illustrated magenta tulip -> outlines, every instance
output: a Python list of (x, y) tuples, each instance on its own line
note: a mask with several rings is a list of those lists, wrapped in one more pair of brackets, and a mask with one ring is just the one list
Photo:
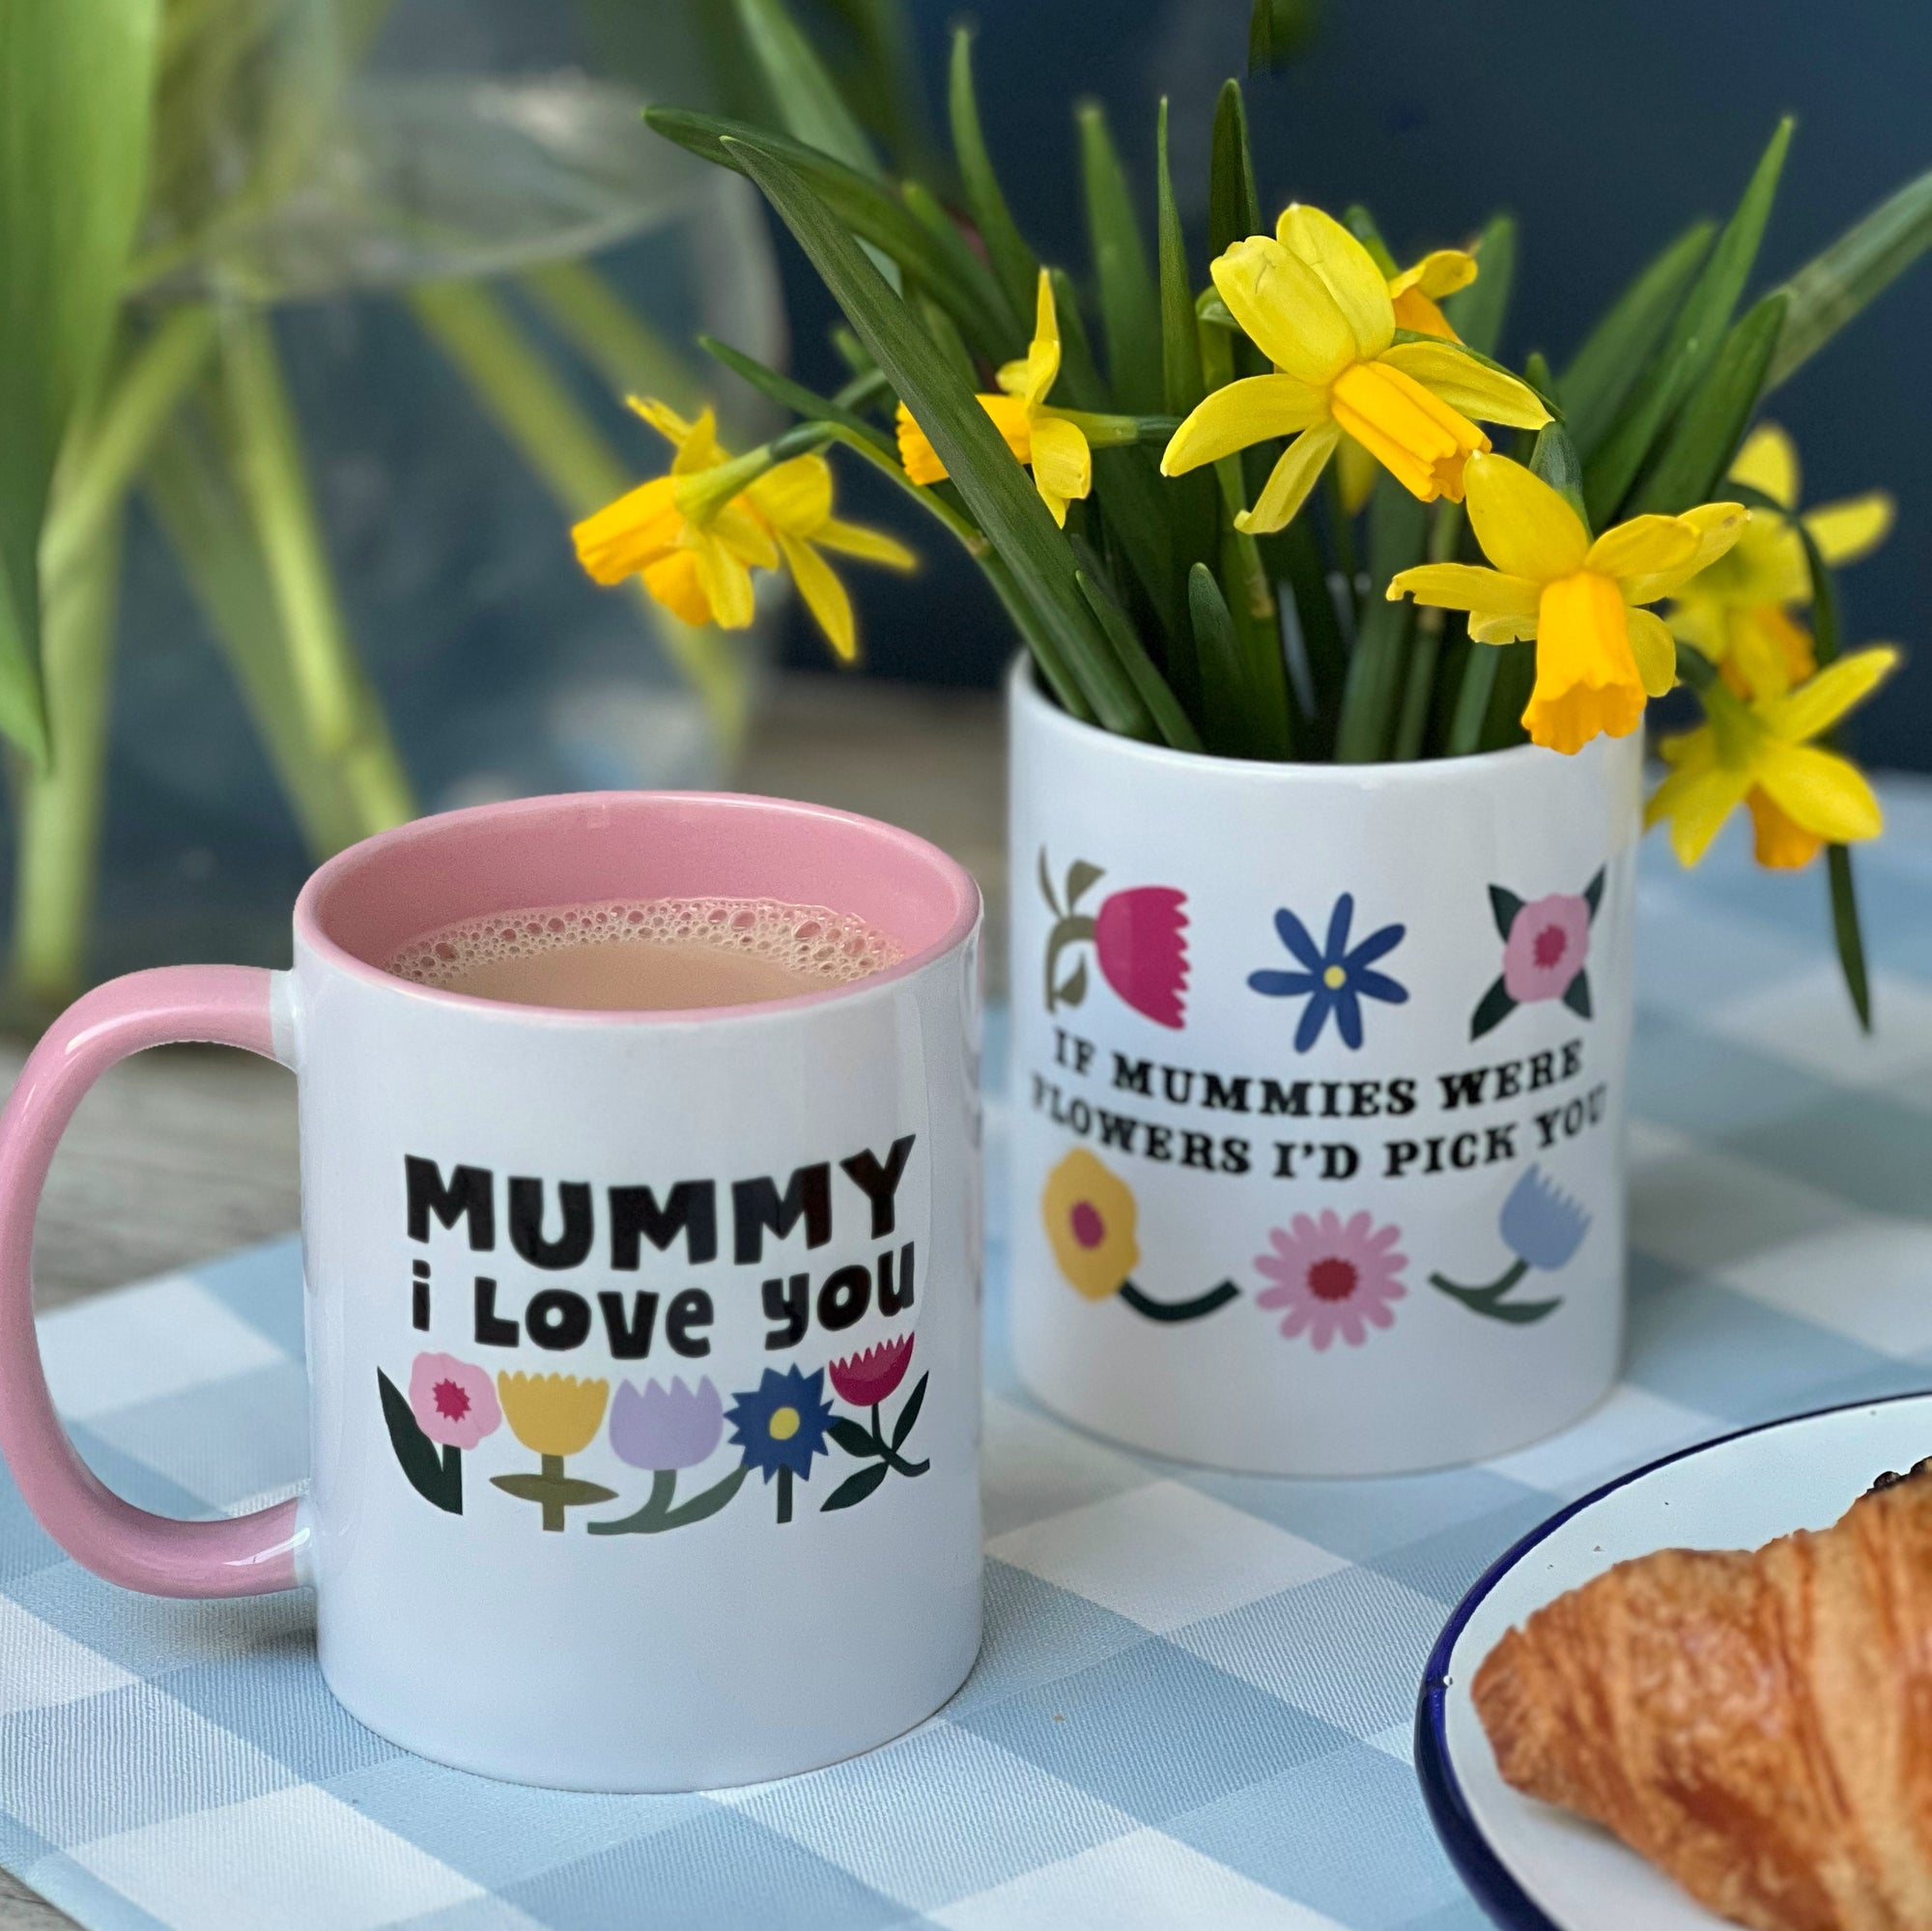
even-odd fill
[(889, 1399), (896, 1391), (908, 1368), (914, 1345), (914, 1335), (909, 1332), (830, 1364), (827, 1371), (836, 1392), (846, 1404), (862, 1408), (873, 1406)]
[(1077, 860), (1065, 874), (1064, 904), (1055, 891), (1043, 849), (1039, 861), (1039, 886), (1057, 920), (1048, 936), (1045, 964), (1046, 1009), (1082, 1004), (1088, 988), (1087, 963), (1083, 956), (1063, 979), (1060, 972), (1060, 956), (1067, 948), (1091, 942), (1101, 977), (1122, 1002), (1159, 1025), (1178, 1030), (1183, 1026), (1189, 963), (1184, 930), (1188, 923), (1183, 892), (1165, 886), (1133, 887), (1108, 895), (1092, 917), (1077, 910), (1078, 902), (1102, 875), (1101, 868)]

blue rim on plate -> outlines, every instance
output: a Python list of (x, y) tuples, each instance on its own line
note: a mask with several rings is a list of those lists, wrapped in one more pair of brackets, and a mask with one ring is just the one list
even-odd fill
[(1418, 1697), (1414, 1735), (1415, 1769), (1430, 1818), (1452, 1863), (1477, 1902), (1504, 1931), (1566, 1931), (1535, 1903), (1494, 1852), (1469, 1808), (1448, 1748), (1445, 1713), (1449, 1663), (1455, 1648), (1470, 1619), (1492, 1591), (1528, 1553), (1570, 1519), (1614, 1492), (1664, 1467), (1750, 1435), (1836, 1413), (1876, 1408), (1927, 1397), (1923, 1389), (1839, 1404), (1751, 1425), (1671, 1453), (1618, 1477), (1562, 1508), (1506, 1550), (1482, 1575), (1454, 1609), (1429, 1656)]

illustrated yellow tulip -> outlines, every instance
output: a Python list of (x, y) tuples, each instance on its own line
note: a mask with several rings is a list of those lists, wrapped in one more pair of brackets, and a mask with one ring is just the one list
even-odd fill
[(1469, 611), (1469, 635), (1479, 644), (1537, 639), (1536, 681), (1521, 721), (1536, 744), (1572, 754), (1601, 733), (1621, 737), (1636, 727), (1648, 697), (1668, 692), (1675, 680), (1675, 642), (1662, 619), (1643, 607), (1667, 596), (1731, 548), (1747, 523), (1747, 513), (1740, 503), (1708, 503), (1678, 516), (1645, 515), (1616, 526), (1592, 541), (1580, 516), (1559, 493), (1524, 467), (1500, 456), (1478, 453), (1467, 464), (1467, 510), (1477, 540), (1493, 568), (1459, 563), (1429, 564), (1400, 572), (1387, 586), (1391, 602), (1408, 593), (1421, 605)]
[(807, 454), (778, 465), (751, 485), (746, 495), (754, 512), (769, 527), (804, 599), (839, 660), (850, 665), (857, 659), (856, 630), (850, 601), (842, 583), (819, 553), (829, 550), (904, 572), (917, 567), (914, 554), (889, 536), (839, 520), (832, 515), (833, 484), (830, 465), (820, 455)]
[[(1283, 528), (1303, 503), (1343, 436), (1349, 436), (1421, 500), (1463, 499), (1465, 461), (1491, 443), (1470, 418), (1539, 429), (1550, 415), (1527, 385), (1443, 340), (1395, 341), (1398, 323), (1389, 282), (1360, 241), (1321, 210), (1296, 203), (1283, 213), (1274, 238), (1255, 236), (1235, 243), (1210, 265), (1213, 281), (1233, 318), (1274, 366), (1274, 374), (1238, 380), (1212, 391), (1179, 427), (1161, 458), (1163, 474), (1178, 475), (1276, 436), (1293, 437), (1255, 504), (1235, 520), (1242, 532), (1264, 534)], [(1406, 294), (1422, 287), (1420, 271)]]
[(694, 423), (657, 400), (631, 398), (630, 406), (672, 443), (675, 453), (670, 473), (639, 486), (573, 528), (579, 562), (595, 581), (607, 586), (639, 574), (653, 598), (687, 623), (735, 629), (749, 626), (755, 609), (750, 569), (789, 567), (802, 595), (841, 663), (857, 657), (856, 629), (849, 597), (820, 552), (830, 550), (900, 570), (913, 569), (917, 558), (893, 538), (834, 518), (832, 471), (823, 457), (810, 453), (774, 465), (763, 450), (732, 459), (717, 440), (713, 412), (707, 408)]
[[(1059, 526), (1065, 526), (1069, 500), (1086, 498), (1092, 488), (1092, 451), (1085, 432), (1062, 413), (1047, 408), (1045, 399), (1059, 374), (1063, 352), (1050, 275), (1042, 269), (1037, 279), (1036, 330), (1026, 357), (1002, 365), (996, 375), (999, 394), (980, 393), (977, 398), (1021, 464), (1031, 468), (1038, 493)], [(901, 402), (895, 418), (901, 465), (914, 484), (928, 485), (946, 479), (947, 469), (909, 410)]]
[(1798, 514), (1800, 472), (1796, 449), (1785, 430), (1767, 422), (1751, 433), (1729, 472), (1732, 480), (1755, 489), (1782, 507), (1787, 516), (1759, 511), (1730, 553), (1687, 584), (1663, 615), (1672, 632), (1722, 667), (1727, 684), (1741, 696), (1778, 696), (1810, 675), (1815, 664), (1810, 635), (1791, 615), (1789, 606), (1809, 604), (1813, 591), (1805, 552), (1795, 523), (1802, 522), (1828, 566), (1857, 561), (1885, 541), (1895, 513), (1890, 496), (1877, 491)]
[(1812, 743), (1865, 698), (1895, 667), (1900, 654), (1888, 644), (1862, 649), (1832, 664), (1794, 690), (1768, 697), (1741, 698), (1718, 682), (1702, 694), (1708, 722), (1696, 729), (1665, 739), (1659, 749), (1671, 769), (1647, 807), (1646, 823), (1668, 822), (1673, 846), (1683, 864), (1695, 866), (1734, 809), (1744, 803), (1753, 816), (1755, 856), (1762, 866), (1792, 869), (1808, 863), (1825, 843), (1849, 843), (1877, 838), (1882, 830), (1882, 810), (1868, 781), (1850, 760)]

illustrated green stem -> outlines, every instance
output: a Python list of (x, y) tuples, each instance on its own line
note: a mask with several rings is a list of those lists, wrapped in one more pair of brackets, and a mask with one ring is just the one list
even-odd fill
[(690, 1525), (720, 1512), (735, 1495), (750, 1472), (743, 1464), (721, 1481), (679, 1505), (674, 1502), (677, 1475), (675, 1470), (654, 1471), (651, 1491), (644, 1504), (631, 1516), (586, 1525), (589, 1534), (601, 1536), (659, 1533)]
[(1047, 1011), (1052, 1012), (1061, 1002), (1056, 982), (1058, 957), (1066, 947), (1092, 940), (1095, 930), (1094, 920), (1083, 915), (1069, 915), (1058, 920), (1049, 936), (1045, 963), (1045, 991)]
[(930, 1466), (929, 1458), (915, 1464), (906, 1462), (888, 1441), (883, 1429), (880, 1404), (874, 1404), (871, 1410), (871, 1433), (876, 1452), (889, 1467), (908, 1477), (923, 1475)]
[(1239, 1295), (1240, 1291), (1233, 1282), (1225, 1281), (1196, 1296), (1180, 1301), (1162, 1301), (1150, 1296), (1131, 1280), (1126, 1280), (1119, 1291), (1121, 1300), (1148, 1319), (1166, 1323), (1187, 1321), (1212, 1313)]
[(449, 1513), (460, 1514), (462, 1510), (462, 1452), (454, 1443), (442, 1445), (441, 1466), (446, 1486), (446, 1500), (443, 1505)]
[[(561, 1532), (565, 1526), (566, 1518), (565, 1507), (560, 1495), (546, 1494), (541, 1501), (541, 1524), (544, 1531)], [(564, 1474), (564, 1457), (545, 1455), (540, 1458), (541, 1473), (546, 1482), (561, 1490)]]
[(1529, 1262), (1519, 1259), (1494, 1281), (1479, 1288), (1458, 1284), (1435, 1272), (1429, 1276), (1430, 1283), (1475, 1313), (1512, 1324), (1525, 1325), (1540, 1320), (1561, 1305), (1561, 1297), (1547, 1300), (1511, 1302), (1505, 1298), (1529, 1270)]
[(788, 1523), (792, 1519), (793, 1495), (793, 1476), (790, 1468), (781, 1466), (778, 1472), (777, 1521), (781, 1524)]

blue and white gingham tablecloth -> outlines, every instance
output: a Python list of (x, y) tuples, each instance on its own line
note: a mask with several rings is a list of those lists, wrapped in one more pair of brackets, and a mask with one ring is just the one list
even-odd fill
[[(1452, 1603), (1495, 1554), (1560, 1504), (1620, 1469), (1758, 1419), (1932, 1383), (1932, 787), (1893, 784), (1887, 843), (1861, 856), (1882, 1034), (1858, 1039), (1828, 951), (1821, 880), (1754, 873), (1735, 836), (1690, 879), (1653, 841), (1641, 871), (1639, 1042), (1634, 1078), (1634, 1328), (1626, 1381), (1600, 1411), (1562, 1437), (1490, 1464), (1429, 1477), (1329, 1484), (1217, 1476), (1119, 1452), (1052, 1421), (1017, 1391), (1005, 1359), (995, 1239), (985, 1454), (988, 1620), (983, 1658), (943, 1715), (871, 1756), (789, 1781), (708, 1797), (607, 1798), (523, 1791), (416, 1760), (360, 1727), (329, 1699), (315, 1667), (306, 1595), (202, 1605), (125, 1595), (63, 1560), (0, 1476), (0, 1861), (90, 1926), (448, 1931), (685, 1927), (805, 1931), (934, 1924), (959, 1931), (1472, 1931), (1483, 1922), (1433, 1838), (1408, 1765), (1411, 1701), (1422, 1661)], [(41, 1323), (54, 1389), (85, 1456), (108, 1482), (146, 1507), (188, 1516), (250, 1508), (296, 1487), (305, 1435), (298, 1250), (288, 1240), (52, 1314)]]

